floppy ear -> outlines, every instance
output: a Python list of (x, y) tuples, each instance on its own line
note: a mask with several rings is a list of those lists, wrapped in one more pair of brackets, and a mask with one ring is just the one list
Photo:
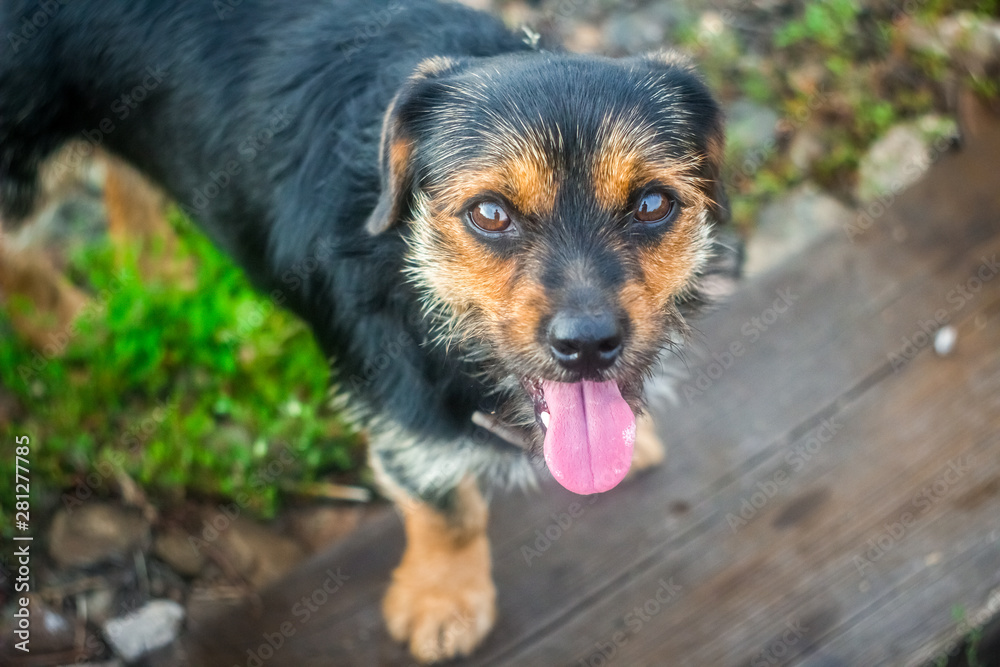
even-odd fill
[(709, 212), (715, 225), (727, 225), (730, 221), (730, 212), (729, 201), (724, 181), (725, 143), (725, 133), (722, 112), (719, 110), (717, 120), (713, 125), (707, 138), (706, 159), (701, 169), (703, 177), (706, 181), (706, 188), (710, 197)]
[(689, 105), (688, 114), (698, 125), (703, 143), (704, 158), (698, 170), (698, 176), (705, 182), (704, 189), (711, 202), (708, 210), (715, 225), (724, 225), (730, 221), (729, 203), (723, 179), (725, 155), (725, 133), (723, 112), (691, 60), (678, 52), (663, 50), (639, 56), (640, 60), (656, 70), (673, 74), (667, 81), (677, 87), (685, 104)]
[(414, 160), (417, 147), (417, 134), (416, 121), (431, 103), (428, 82), (454, 69), (458, 63), (453, 58), (435, 57), (422, 61), (393, 98), (384, 114), (379, 150), (380, 194), (375, 208), (367, 219), (365, 226), (370, 235), (381, 234), (403, 221), (409, 213), (416, 185), (416, 177)]

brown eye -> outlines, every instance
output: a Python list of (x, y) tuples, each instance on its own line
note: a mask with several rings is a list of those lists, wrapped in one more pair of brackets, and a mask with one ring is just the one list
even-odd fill
[(485, 232), (492, 234), (501, 233), (509, 230), (512, 225), (509, 215), (503, 207), (495, 202), (489, 201), (478, 203), (473, 207), (469, 214), (470, 220), (476, 227)]
[(675, 200), (670, 196), (666, 194), (657, 192), (650, 192), (642, 197), (634, 214), (635, 219), (639, 222), (649, 224), (661, 222), (674, 215), (678, 207)]

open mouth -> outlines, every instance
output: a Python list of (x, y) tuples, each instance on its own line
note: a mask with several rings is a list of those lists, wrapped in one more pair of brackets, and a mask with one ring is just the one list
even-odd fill
[(521, 383), (533, 402), (536, 420), (544, 432), (544, 458), (555, 479), (568, 490), (583, 495), (606, 491), (616, 486), (625, 476), (630, 468), (636, 432), (635, 414), (623, 397), (618, 383), (614, 381), (600, 382), (585, 381), (564, 383), (525, 377)]

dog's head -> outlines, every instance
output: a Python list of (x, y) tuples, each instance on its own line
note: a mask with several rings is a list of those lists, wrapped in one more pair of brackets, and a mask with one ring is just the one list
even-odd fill
[(708, 259), (712, 226), (725, 216), (726, 204), (719, 177), (723, 135), (721, 112), (708, 91), (684, 60), (668, 53), (623, 60), (537, 53), (478, 60), (433, 59), (422, 63), (387, 111), (382, 140), (383, 193), (367, 227), (375, 235), (397, 227), (409, 242), (408, 269), (444, 342), (459, 354), (475, 355), (499, 389), (511, 395), (505, 421), (532, 429), (556, 478), (570, 490), (586, 494), (614, 487), (628, 471), (635, 434), (635, 414), (642, 409), (642, 381), (663, 349), (677, 341), (685, 326), (678, 307)]

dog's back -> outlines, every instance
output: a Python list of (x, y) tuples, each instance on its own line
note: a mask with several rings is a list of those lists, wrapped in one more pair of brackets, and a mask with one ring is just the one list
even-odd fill
[[(295, 3), (261, 0), (207, 2), (187, 0), (67, 3), (56, 0), (18, 0), (0, 5), (0, 28), (10, 46), (0, 65), (0, 217), (13, 223), (29, 214), (36, 198), (38, 168), (45, 159), (70, 138), (84, 138), (83, 148), (101, 146), (131, 162), (160, 185), (260, 281), (269, 282), (260, 258), (270, 255), (278, 267), (286, 257), (302, 257), (302, 243), (314, 243), (319, 225), (359, 225), (374, 202), (357, 194), (378, 192), (378, 176), (372, 151), (384, 111), (398, 85), (422, 58), (447, 52), (488, 55), (523, 47), (494, 19), (451, 3), (391, 0), (367, 2), (305, 0)], [(323, 194), (302, 191), (323, 182)]]
[[(82, 139), (79, 151), (100, 147), (131, 164), (160, 187), (227, 251), (276, 305), (291, 309), (309, 323), (326, 354), (339, 358), (339, 374), (400, 421), (448, 437), (465, 430), (482, 387), (461, 373), (469, 363), (425, 350), (418, 342), (426, 336), (418, 302), (402, 275), (403, 241), (398, 235), (371, 236), (364, 228), (381, 190), (378, 145), (387, 106), (421, 60), (439, 55), (482, 56), (531, 48), (495, 18), (455, 3), (430, 0), (302, 0), (293, 4), (278, 0), (115, 0), (62, 3), (56, 0), (0, 2), (0, 33), (16, 35), (0, 64), (0, 218), (9, 224), (29, 214), (36, 198), (38, 167), (69, 139)], [(370, 382), (371, 360), (398, 346), (405, 343), (391, 369)], [(431, 381), (432, 389), (414, 391)]]

